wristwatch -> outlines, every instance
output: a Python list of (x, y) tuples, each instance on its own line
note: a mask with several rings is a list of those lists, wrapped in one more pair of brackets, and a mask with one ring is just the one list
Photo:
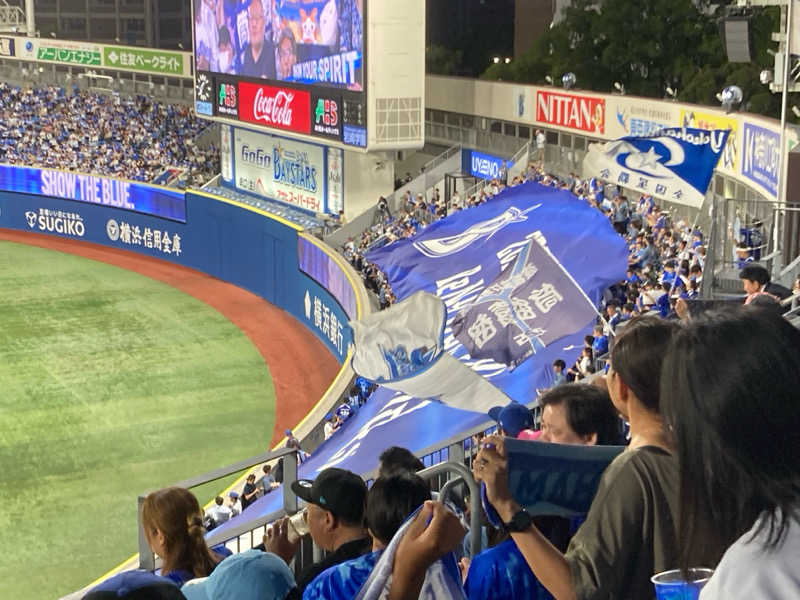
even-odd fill
[(510, 521), (504, 524), (505, 528), (511, 533), (524, 531), (530, 528), (534, 518), (529, 514), (525, 508), (522, 508), (514, 514)]

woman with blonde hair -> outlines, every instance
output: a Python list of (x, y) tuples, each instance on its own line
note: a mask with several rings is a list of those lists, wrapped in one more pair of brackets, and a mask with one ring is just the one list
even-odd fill
[(203, 513), (195, 496), (188, 490), (176, 487), (170, 487), (153, 492), (146, 497), (142, 506), (142, 521), (145, 535), (152, 551), (162, 558), (161, 574), (180, 585), (193, 578), (208, 576), (225, 557), (232, 553), (223, 546), (217, 547), (213, 550), (208, 548), (204, 536), (206, 532), (202, 522)]

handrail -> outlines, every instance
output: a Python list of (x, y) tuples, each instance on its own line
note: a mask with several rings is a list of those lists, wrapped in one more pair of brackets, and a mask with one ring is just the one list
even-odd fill
[[(469, 469), (463, 463), (452, 461), (437, 464), (422, 470), (416, 474), (427, 480), (443, 474), (455, 473), (457, 477), (450, 479), (443, 487), (440, 492), (440, 498), (444, 499), (448, 492), (458, 483), (464, 483), (470, 491), (470, 548), (472, 556), (481, 551), (482, 538), (481, 533), (481, 509), (480, 490)], [(288, 514), (293, 514), (297, 510), (296, 506), (291, 512), (284, 509), (248, 520), (232, 528), (228, 528), (222, 533), (214, 534), (213, 530), (206, 539), (207, 543), (210, 547), (237, 538)], [(289, 485), (284, 481), (283, 489), (293, 496)]]
[[(481, 551), (481, 507), (480, 490), (469, 469), (461, 463), (450, 461), (434, 465), (416, 473), (424, 479), (445, 473), (457, 473), (459, 477), (468, 487), (470, 494), (470, 553), (473, 557)], [(451, 479), (440, 491), (442, 500), (455, 483)]]
[(780, 277), (782, 278), (788, 274), (796, 269), (800, 266), (800, 255), (799, 255), (782, 269), (780, 273)]
[(530, 146), (530, 141), (527, 141), (510, 159), (509, 161), (511, 165), (515, 165), (523, 156), (529, 152)]
[[(297, 479), (297, 448), (284, 448), (277, 450), (264, 453), (241, 460), (231, 464), (173, 484), (176, 487), (188, 489), (217, 480), (261, 463), (282, 458), (284, 459), (284, 512), (293, 513), (297, 511), (297, 501), (290, 488), (290, 484)], [(142, 509), (144, 501), (148, 492), (138, 495), (138, 535), (139, 569), (155, 570), (155, 558), (146, 537), (142, 520)], [(285, 490), (289, 490), (288, 495)]]
[(423, 165), (419, 171), (423, 175), (438, 166), (462, 150), (462, 146), (460, 143), (449, 148)]
[(482, 179), (462, 193), (465, 201), (469, 199), (471, 196), (476, 195), (482, 191), (486, 187), (491, 183), (491, 180), (486, 179)]

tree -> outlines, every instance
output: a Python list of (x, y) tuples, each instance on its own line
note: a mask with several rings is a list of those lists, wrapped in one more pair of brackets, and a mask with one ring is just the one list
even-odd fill
[(426, 49), (426, 72), (431, 74), (444, 75), (455, 75), (459, 73), (462, 67), (463, 59), (463, 52), (459, 50), (455, 50), (438, 45), (429, 45)]
[(579, 88), (603, 92), (613, 91), (615, 82), (621, 83), (629, 94), (663, 99), (667, 86), (677, 90), (679, 100), (718, 106), (716, 96), (726, 85), (738, 85), (744, 91), (744, 109), (776, 117), (779, 113), (779, 98), (759, 81), (760, 70), (772, 68), (772, 57), (769, 53), (772, 32), (779, 29), (779, 10), (766, 8), (755, 13), (751, 23), (755, 56), (751, 63), (728, 63), (717, 23), (722, 9), (703, 0), (574, 0), (566, 10), (564, 19), (540, 37), (520, 59), (509, 65), (492, 65), (481, 77), (542, 84), (548, 74), (557, 85), (565, 72), (575, 72)]

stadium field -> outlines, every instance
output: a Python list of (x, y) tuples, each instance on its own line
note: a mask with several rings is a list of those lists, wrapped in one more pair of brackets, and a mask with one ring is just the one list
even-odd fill
[[(261, 354), (244, 332), (209, 305), (169, 285), (131, 271), (78, 256), (0, 240), (0, 532), (4, 555), (0, 565), (0, 598), (51, 599), (80, 588), (136, 552), (136, 495), (266, 450), (273, 437), (275, 394), (269, 370)], [(219, 481), (195, 491), (202, 505), (229, 482)]]

